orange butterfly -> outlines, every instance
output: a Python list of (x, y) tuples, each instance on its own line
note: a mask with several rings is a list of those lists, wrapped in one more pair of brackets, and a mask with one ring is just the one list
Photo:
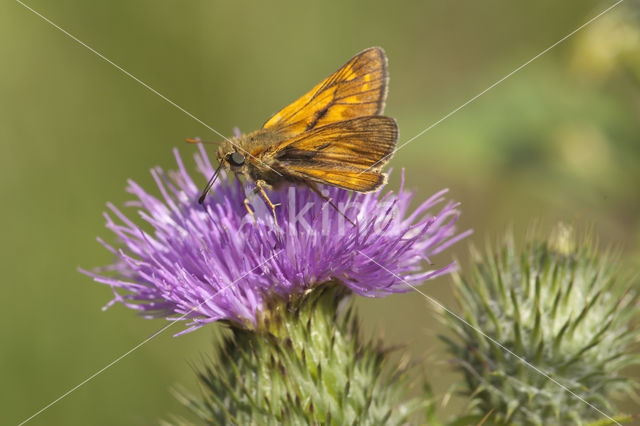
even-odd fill
[[(395, 148), (398, 132), (395, 119), (379, 115), (383, 112), (387, 89), (387, 59), (383, 50), (377, 46), (362, 51), (300, 98), (271, 117), (259, 130), (223, 141), (218, 150), (217, 155), (220, 165), (206, 186), (199, 201), (202, 202), (215, 181), (221, 167), (236, 174), (245, 176), (256, 183), (254, 193), (259, 193), (272, 210), (275, 219), (275, 206), (268, 198), (265, 189), (277, 188), (285, 184), (303, 184), (308, 186), (337, 209), (335, 205), (317, 189), (316, 183), (324, 184), (361, 192), (374, 191), (386, 182), (386, 175), (380, 171), (388, 161)], [(253, 215), (246, 198), (245, 205), (249, 213)], [(188, 139), (187, 142), (199, 142), (199, 139)]]

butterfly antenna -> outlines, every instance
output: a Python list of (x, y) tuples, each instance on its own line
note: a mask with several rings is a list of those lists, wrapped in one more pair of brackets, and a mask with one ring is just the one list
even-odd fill
[(213, 175), (208, 182), (201, 195), (198, 201), (200, 203), (198, 204), (203, 204), (204, 200), (205, 200), (206, 196), (212, 187), (216, 180), (219, 174), (220, 168), (221, 170), (222, 162), (216, 169)]
[(186, 137), (185, 142), (192, 144), (205, 144), (212, 145), (219, 144), (219, 142), (205, 141), (202, 140), (198, 137), (194, 137), (196, 138), (187, 138)]

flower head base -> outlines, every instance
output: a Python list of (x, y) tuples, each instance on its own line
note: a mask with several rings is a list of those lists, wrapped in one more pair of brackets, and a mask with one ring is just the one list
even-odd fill
[[(389, 358), (390, 350), (381, 346), (381, 342), (363, 338), (358, 331), (359, 322), (351, 304), (342, 304), (343, 287), (330, 284), (301, 296), (294, 308), (284, 301), (273, 301), (267, 317), (259, 319), (267, 323), (260, 333), (234, 327), (217, 349), (217, 356), (205, 361), (197, 373), (202, 396), (181, 392), (176, 396), (206, 424), (288, 424), (295, 425), (318, 424), (343, 424), (404, 425), (409, 423), (411, 415), (417, 414), (422, 404), (418, 400), (406, 398), (410, 388), (409, 371), (406, 364), (393, 366)], [(182, 425), (194, 424), (188, 420), (179, 420), (174, 423)]]
[[(178, 171), (167, 174), (156, 168), (151, 172), (163, 197), (155, 198), (133, 182), (129, 182), (128, 191), (138, 199), (130, 203), (153, 231), (145, 231), (114, 206), (109, 205), (111, 212), (105, 214), (108, 229), (115, 233), (123, 247), (115, 248), (100, 240), (102, 244), (117, 256), (117, 262), (109, 268), (110, 273), (84, 271), (97, 281), (112, 286), (115, 296), (110, 305), (117, 302), (139, 311), (146, 317), (178, 317), (191, 320), (189, 330), (217, 320), (227, 320), (250, 328), (256, 326), (256, 316), (265, 303), (265, 298), (276, 297), (287, 300), (331, 280), (338, 281), (355, 293), (372, 298), (410, 290), (394, 273), (413, 285), (454, 270), (453, 263), (427, 271), (423, 271), (423, 262), (465, 236), (456, 233), (454, 225), (459, 215), (454, 202), (443, 203), (445, 191), (438, 192), (409, 215), (408, 210), (412, 195), (401, 188), (398, 193), (354, 193), (336, 188), (323, 188), (323, 192), (355, 223), (355, 227), (313, 191), (303, 187), (291, 187), (269, 193), (272, 202), (281, 204), (275, 209), (279, 227), (275, 227), (270, 211), (257, 197), (250, 200), (255, 211), (255, 220), (244, 207), (245, 189), (239, 181), (230, 181), (223, 173), (203, 206), (197, 203), (199, 189), (187, 172), (176, 150)], [(200, 172), (207, 177), (214, 171), (202, 146), (196, 161)], [(440, 211), (430, 213), (438, 205)]]

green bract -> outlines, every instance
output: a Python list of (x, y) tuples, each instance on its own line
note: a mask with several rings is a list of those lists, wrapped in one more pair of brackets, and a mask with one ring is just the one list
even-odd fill
[[(519, 253), (510, 238), (499, 250), (483, 256), (474, 251), (474, 268), (462, 277), (456, 277), (457, 298), (462, 308), (462, 316), (475, 330), (447, 313), (442, 313), (454, 337), (443, 337), (455, 359), (456, 367), (464, 374), (466, 394), (470, 395), (470, 410), (480, 418), (488, 415), (486, 424), (580, 424), (606, 418), (616, 413), (610, 398), (617, 393), (633, 391), (634, 383), (619, 373), (622, 368), (639, 361), (638, 355), (628, 353), (629, 346), (638, 340), (639, 333), (632, 320), (638, 315), (637, 298), (617, 269), (614, 259), (608, 254), (600, 255), (590, 239), (577, 245), (568, 230), (561, 229), (549, 241), (533, 240)], [(497, 345), (493, 339), (549, 376), (545, 376)]]
[(232, 333), (220, 347), (217, 360), (208, 363), (199, 374), (203, 396), (199, 397), (183, 397), (186, 404), (207, 424), (333, 424), (338, 425), (367, 424), (403, 425), (418, 406), (415, 401), (402, 402), (406, 387), (403, 370), (388, 375), (382, 371), (386, 355), (377, 345), (362, 342), (358, 334), (358, 323), (350, 306), (345, 306), (342, 314), (337, 313), (346, 291), (340, 286), (329, 283), (308, 293), (299, 300), (285, 304), (271, 306), (265, 311), (255, 332), (232, 326)]

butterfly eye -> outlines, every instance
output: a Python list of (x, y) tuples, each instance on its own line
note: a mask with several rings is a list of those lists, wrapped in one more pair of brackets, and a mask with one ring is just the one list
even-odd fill
[(242, 154), (238, 152), (234, 152), (234, 153), (227, 155), (227, 159), (232, 165), (237, 166), (241, 166), (244, 164), (245, 160), (245, 156)]

